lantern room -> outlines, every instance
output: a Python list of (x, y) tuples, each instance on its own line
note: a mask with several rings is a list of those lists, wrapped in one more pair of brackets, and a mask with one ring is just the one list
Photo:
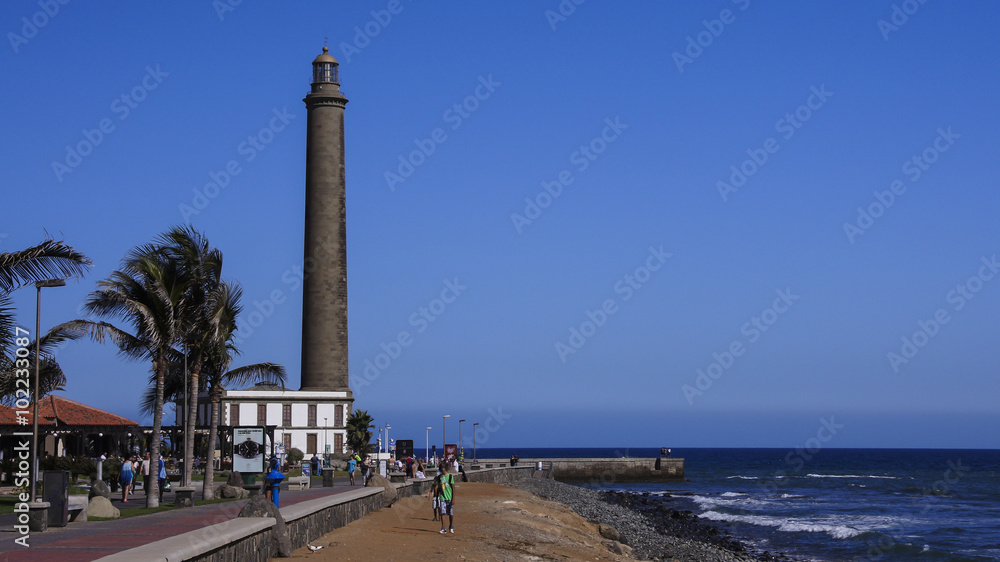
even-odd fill
[(329, 48), (324, 45), (322, 54), (316, 57), (313, 63), (313, 73), (312, 84), (323, 83), (332, 83), (339, 84), (338, 71), (338, 63), (334, 57), (328, 54)]

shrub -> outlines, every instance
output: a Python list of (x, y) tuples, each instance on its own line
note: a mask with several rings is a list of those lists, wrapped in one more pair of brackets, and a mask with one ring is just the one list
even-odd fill
[(288, 452), (287, 457), (287, 461), (291, 463), (295, 463), (301, 461), (304, 457), (304, 453), (300, 449), (296, 448), (291, 448)]

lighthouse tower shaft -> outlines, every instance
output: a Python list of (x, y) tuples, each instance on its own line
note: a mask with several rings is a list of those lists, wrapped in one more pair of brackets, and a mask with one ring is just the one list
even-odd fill
[(311, 91), (304, 99), (307, 109), (305, 216), (301, 390), (347, 391), (349, 398), (347, 290), (345, 149), (344, 140), (344, 110), (347, 100), (339, 90), (338, 63), (325, 46), (322, 53), (314, 60)]

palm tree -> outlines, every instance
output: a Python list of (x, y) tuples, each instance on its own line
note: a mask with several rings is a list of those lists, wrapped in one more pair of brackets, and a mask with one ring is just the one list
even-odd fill
[(358, 453), (363, 457), (369, 453), (370, 443), (372, 436), (373, 419), (366, 410), (356, 410), (349, 415), (346, 423), (347, 433), (347, 443), (350, 449)]
[[(163, 253), (178, 264), (187, 280), (186, 313), (183, 319), (183, 348), (190, 370), (186, 373), (188, 394), (188, 410), (183, 417), (185, 421), (183, 458), (185, 467), (193, 467), (197, 419), (198, 397), (201, 385), (199, 381), (206, 353), (214, 345), (219, 333), (226, 296), (234, 288), (221, 280), (223, 257), (219, 250), (212, 247), (206, 237), (192, 228), (176, 226), (157, 239)], [(192, 471), (188, 468), (185, 472), (183, 485), (190, 486)]]
[[(10, 403), (16, 397), (17, 373), (18, 368), (14, 353), (17, 331), (10, 293), (17, 289), (43, 280), (57, 278), (83, 277), (92, 265), (91, 259), (60, 241), (48, 239), (40, 244), (21, 251), (0, 253), (0, 401)], [(58, 364), (50, 355), (52, 348), (64, 339), (56, 335), (42, 337), (39, 343), (42, 354), (40, 365), (39, 398), (62, 388), (65, 383), (65, 376)], [(34, 365), (35, 342), (30, 342), (27, 346), (29, 350), (28, 363)]]
[[(221, 400), (226, 386), (242, 387), (262, 382), (285, 383), (287, 375), (283, 366), (268, 362), (249, 365), (229, 370), (232, 361), (240, 352), (234, 343), (237, 317), (242, 310), (240, 302), (242, 292), (237, 284), (223, 282), (213, 302), (218, 303), (208, 308), (217, 311), (211, 315), (216, 319), (214, 337), (206, 340), (215, 343), (210, 347), (206, 347), (203, 352), (203, 372), (205, 376), (201, 381), (199, 392), (208, 391), (210, 403), (210, 428), (208, 440), (209, 457), (218, 439)], [(183, 384), (183, 372), (175, 365), (168, 375), (165, 387), (165, 395), (181, 395)], [(214, 464), (210, 458), (206, 468), (203, 485), (203, 498), (210, 499), (214, 493)], [(141, 408), (147, 412), (155, 407), (155, 396), (147, 390), (142, 399)], [(192, 400), (197, 400), (197, 394)]]
[[(131, 360), (147, 360), (151, 362), (155, 380), (152, 439), (150, 449), (152, 460), (157, 461), (160, 455), (160, 432), (162, 425), (163, 403), (165, 379), (171, 356), (176, 354), (174, 348), (179, 342), (183, 334), (187, 289), (187, 280), (176, 261), (169, 259), (157, 246), (145, 245), (132, 249), (123, 260), (120, 270), (113, 272), (108, 279), (99, 282), (97, 290), (90, 294), (84, 304), (85, 310), (94, 316), (120, 320), (130, 324), (131, 333), (106, 322), (76, 320), (62, 324), (55, 329), (73, 339), (86, 335), (99, 342), (108, 339), (117, 345), (120, 355)], [(151, 485), (147, 498), (147, 508), (159, 507), (157, 478), (150, 478)]]

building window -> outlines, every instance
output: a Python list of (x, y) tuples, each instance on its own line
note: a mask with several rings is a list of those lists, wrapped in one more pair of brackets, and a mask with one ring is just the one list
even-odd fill
[(292, 408), (290, 404), (282, 404), (282, 424), (284, 427), (288, 427), (292, 425)]
[(337, 432), (334, 437), (334, 452), (338, 454), (344, 453), (344, 441), (343, 434)]
[(313, 455), (317, 453), (317, 434), (313, 433), (309, 433), (307, 436), (306, 451), (305, 453), (309, 455)]
[(344, 409), (343, 405), (335, 405), (335, 427), (341, 427), (347, 424), (344, 418)]
[(307, 423), (308, 427), (317, 427), (317, 405), (308, 405), (308, 421)]
[(292, 435), (289, 433), (285, 433), (283, 436), (283, 444), (285, 451), (286, 455), (291, 450), (292, 446)]
[(239, 420), (240, 406), (238, 403), (230, 403), (230, 426), (239, 426), (240, 422)]
[(267, 425), (266, 420), (267, 416), (266, 413), (267, 407), (266, 409), (266, 404), (257, 404), (257, 425), (262, 426)]

